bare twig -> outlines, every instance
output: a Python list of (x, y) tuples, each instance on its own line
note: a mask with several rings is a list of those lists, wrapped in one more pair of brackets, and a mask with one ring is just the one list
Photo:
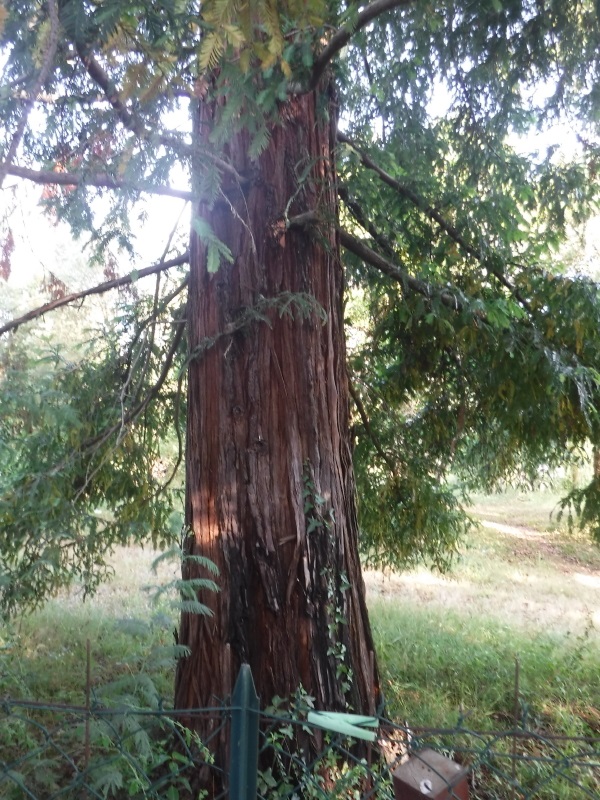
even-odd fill
[(177, 296), (188, 286), (189, 280), (189, 274), (184, 277), (183, 281), (168, 294), (163, 297), (158, 309), (145, 319), (141, 321), (133, 335), (128, 347), (128, 354), (125, 360), (126, 373), (130, 372), (133, 358), (132, 354), (137, 344), (145, 332), (148, 326), (152, 324), (155, 318), (164, 311)]
[[(160, 280), (163, 271), (156, 271), (156, 281), (152, 313), (143, 327), (150, 332), (145, 334), (147, 341), (145, 363), (137, 380), (138, 389), (132, 391), (132, 397), (137, 398), (142, 387), (149, 367), (155, 338), (156, 326), (160, 305), (162, 305), (162, 309), (166, 308), (173, 297), (177, 295), (183, 287), (178, 286), (175, 293), (171, 293), (167, 299), (160, 304)], [(164, 263), (167, 255), (171, 248), (171, 244), (187, 204), (185, 202), (168, 236), (159, 264)], [(127, 377), (123, 384), (121, 395), (121, 403), (123, 408), (128, 388), (133, 377), (129, 368)], [(130, 347), (134, 348), (134, 342)]]
[(183, 383), (186, 371), (182, 371), (178, 378), (176, 396), (174, 402), (174, 416), (173, 425), (177, 440), (177, 455), (176, 460), (170, 475), (162, 485), (158, 491), (165, 491), (176, 477), (179, 468), (183, 460), (184, 453), (183, 440), (180, 428), (180, 413), (182, 398)]
[[(97, 436), (83, 443), (78, 452), (93, 451), (98, 451), (113, 435), (117, 433), (115, 446), (119, 447), (128, 429), (128, 426), (140, 416), (157, 396), (167, 379), (176, 353), (184, 333), (185, 328), (183, 324), (178, 324), (170, 347), (168, 351), (160, 373), (156, 381), (141, 401), (115, 424)], [(105, 452), (101, 457), (99, 462), (91, 470), (92, 462), (88, 463), (85, 479), (82, 486), (78, 490), (74, 498), (75, 504), (85, 492), (95, 476), (109, 457), (109, 453)], [(51, 474), (55, 475), (63, 469), (65, 462), (54, 468)]]
[(162, 272), (171, 268), (188, 263), (190, 255), (187, 251), (181, 255), (148, 268), (143, 269), (120, 278), (105, 282), (89, 289), (67, 295), (62, 298), (52, 301), (30, 311), (18, 318), (14, 319), (0, 327), (0, 336), (9, 331), (17, 329), (20, 325), (38, 318), (51, 311), (69, 304), (82, 300), (91, 295), (104, 293), (128, 284), (137, 279)]
[[(167, 379), (175, 357), (185, 331), (185, 326), (177, 323), (174, 336), (157, 379), (141, 401), (114, 425), (95, 437), (84, 442), (79, 449), (79, 453), (98, 449), (115, 434), (117, 434), (117, 444), (119, 444), (128, 426), (139, 417), (156, 397)], [(75, 501), (84, 493), (95, 472), (86, 475), (85, 482), (76, 495)], [(52, 474), (59, 472), (64, 468), (64, 462), (53, 469)]]

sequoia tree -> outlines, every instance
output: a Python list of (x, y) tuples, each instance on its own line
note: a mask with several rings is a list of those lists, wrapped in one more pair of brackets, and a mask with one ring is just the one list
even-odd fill
[[(15, 0), (0, 6), (3, 57), (1, 174), (6, 188), (16, 179), (43, 184), (42, 203), (88, 242), (90, 258), (103, 260), (107, 282), (76, 295), (55, 282), (47, 305), (0, 327), (5, 334), (71, 302), (155, 276), (154, 290), (123, 293), (115, 326), (99, 335), (79, 361), (27, 379), (18, 332), (4, 347), (0, 466), (1, 590), (5, 611), (40, 602), (46, 593), (78, 576), (93, 590), (114, 544), (132, 538), (172, 539), (174, 499), (160, 465), (177, 467), (185, 422), (184, 580), (194, 593), (182, 615), (178, 640), (190, 653), (179, 662), (175, 700), (180, 707), (205, 706), (228, 696), (239, 663), (249, 661), (264, 701), (304, 688), (320, 707), (372, 711), (380, 696), (361, 576), (353, 458), (359, 483), (362, 554), (374, 563), (398, 566), (419, 555), (443, 564), (466, 524), (458, 489), (534, 478), (539, 468), (576, 458), (588, 441), (598, 444), (599, 300), (597, 283), (579, 274), (565, 246), (597, 208), (600, 25), (593, 1), (495, 0), (478, 3), (390, 0), (345, 5), (327, 0), (230, 0), (139, 2), (128, 0)], [(169, 246), (154, 266), (125, 275), (115, 267), (142, 234), (130, 220), (142, 197), (154, 194), (190, 202), (189, 247)], [(572, 154), (553, 147), (525, 155), (519, 136), (566, 120), (576, 134)], [(597, 484), (570, 497), (588, 523), (596, 520)], [(12, 241), (8, 217), (0, 266), (8, 278)], [(345, 347), (345, 313), (353, 329), (349, 359)], [(180, 442), (170, 465), (166, 441)], [(208, 566), (219, 570), (215, 593)]]

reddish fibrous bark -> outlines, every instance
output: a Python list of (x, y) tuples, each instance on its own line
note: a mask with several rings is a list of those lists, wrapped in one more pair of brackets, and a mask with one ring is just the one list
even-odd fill
[[(219, 593), (203, 592), (199, 598), (212, 610), (212, 616), (182, 614), (178, 641), (192, 652), (179, 662), (175, 698), (177, 708), (211, 707), (229, 698), (240, 663), (249, 662), (263, 706), (276, 696), (289, 698), (301, 686), (321, 709), (373, 712), (379, 696), (358, 551), (342, 306), (343, 280), (336, 229), (335, 120), (331, 98), (322, 90), (291, 99), (280, 108), (279, 124), (272, 129), (270, 143), (256, 162), (248, 160), (248, 134), (238, 132), (228, 145), (228, 157), (239, 174), (250, 176), (246, 185), (224, 184), (224, 197), (210, 208), (200, 207), (198, 213), (208, 218), (217, 237), (229, 247), (235, 259), (211, 275), (207, 270), (206, 247), (192, 233), (188, 313), (190, 353), (234, 326), (243, 311), (284, 293), (312, 296), (326, 315), (326, 322), (316, 311), (305, 316), (269, 312), (269, 323), (256, 319), (193, 358), (189, 366), (186, 511), (188, 530), (185, 552), (209, 557), (219, 568)], [(310, 230), (287, 226), (288, 218), (315, 211), (320, 222)], [(202, 136), (211, 128), (211, 107), (202, 103), (196, 128)], [(184, 564), (184, 579), (208, 574), (190, 560)]]

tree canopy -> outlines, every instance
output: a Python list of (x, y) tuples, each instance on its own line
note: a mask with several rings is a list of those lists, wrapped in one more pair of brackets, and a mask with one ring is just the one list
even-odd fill
[[(571, 244), (598, 211), (600, 150), (600, 17), (592, 0), (484, 0), (478, 3), (437, 0), (373, 0), (369, 5), (320, 0), (233, 0), (138, 2), (134, 0), (14, 0), (0, 5), (0, 109), (4, 123), (0, 139), (0, 168), (5, 206), (0, 253), (0, 279), (9, 280), (13, 245), (10, 189), (18, 180), (43, 184), (40, 199), (49, 217), (66, 221), (104, 274), (103, 284), (80, 291), (48, 281), (46, 306), (23, 317), (0, 316), (0, 601), (5, 612), (40, 602), (48, 593), (78, 577), (91, 590), (106, 571), (106, 557), (115, 543), (135, 540), (171, 541), (181, 533), (177, 469), (183, 450), (186, 364), (234, 332), (269, 323), (271, 313), (300, 315), (317, 310), (313, 298), (299, 294), (260, 299), (192, 353), (185, 352), (187, 245), (176, 230), (151, 266), (135, 260), (136, 241), (144, 236), (144, 198), (233, 208), (229, 187), (243, 187), (252, 175), (236, 171), (228, 145), (240, 131), (246, 138), (249, 159), (260, 156), (277, 126), (285, 125), (287, 100), (314, 90), (328, 70), (333, 73), (337, 109), (338, 229), (345, 271), (355, 466), (363, 553), (375, 564), (399, 566), (423, 556), (443, 565), (468, 522), (463, 507), (465, 492), (511, 481), (534, 481), (540, 470), (580, 458), (586, 445), (600, 445), (600, 301), (598, 284), (573, 261)], [(42, 341), (36, 333), (43, 312), (80, 303), (79, 318), (85, 318), (86, 295), (116, 291), (114, 320), (86, 330), (76, 342)], [(208, 272), (216, 272), (236, 256), (216, 235), (209, 217), (192, 212), (192, 229), (206, 243)], [(300, 226), (319, 236), (319, 215), (293, 215), (293, 196), (283, 214), (273, 219), (273, 238)], [(571, 504), (599, 534), (597, 481), (570, 496)], [(210, 99), (216, 109), (210, 135), (194, 138), (195, 110)], [(314, 179), (309, 161), (294, 164), (300, 191)]]

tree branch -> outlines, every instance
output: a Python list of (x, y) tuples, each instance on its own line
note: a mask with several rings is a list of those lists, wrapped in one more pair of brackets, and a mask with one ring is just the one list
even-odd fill
[(357, 201), (350, 197), (348, 190), (345, 186), (340, 185), (338, 188), (338, 194), (353, 217), (370, 235), (373, 240), (388, 257), (393, 258), (395, 257), (394, 249), (387, 239), (383, 237), (368, 218), (362, 207)]
[(93, 81), (99, 86), (107, 100), (116, 113), (118, 118), (126, 129), (132, 132), (140, 139), (151, 140), (171, 148), (188, 157), (192, 156), (192, 147), (181, 141), (178, 137), (168, 134), (161, 134), (153, 135), (127, 107), (121, 99), (118, 92), (106, 72), (97, 60), (89, 47), (85, 47), (81, 42), (75, 42), (75, 48), (81, 61)]
[(437, 290), (429, 284), (408, 274), (403, 270), (380, 255), (361, 241), (340, 228), (338, 228), (342, 247), (352, 252), (364, 261), (395, 280), (402, 285), (404, 290), (409, 289), (430, 299), (438, 293), (444, 305), (456, 310), (462, 310), (465, 304), (464, 300), (448, 289)]
[(35, 170), (28, 168), (12, 165), (7, 168), (7, 174), (29, 180), (35, 183), (48, 185), (49, 184), (65, 186), (90, 186), (99, 188), (120, 189), (126, 189), (144, 193), (177, 198), (188, 201), (194, 201), (194, 194), (186, 190), (180, 190), (165, 186), (154, 186), (147, 184), (133, 183), (119, 180), (106, 173), (101, 173), (90, 175), (62, 172), (56, 172), (49, 170)]
[(18, 148), (24, 133), (29, 115), (35, 103), (36, 98), (50, 74), (58, 45), (59, 33), (59, 21), (57, 0), (48, 0), (48, 10), (50, 22), (47, 45), (43, 57), (43, 62), (31, 92), (31, 98), (26, 102), (9, 147), (6, 158), (0, 165), (0, 189), (16, 156)]
[(309, 83), (304, 91), (312, 91), (317, 85), (327, 66), (338, 52), (347, 44), (355, 33), (367, 25), (374, 19), (387, 11), (412, 4), (416, 0), (375, 0), (369, 4), (349, 23), (336, 31), (326, 46), (316, 58), (313, 67)]
[[(337, 231), (340, 237), (340, 243), (343, 248), (352, 252), (366, 263), (392, 278), (401, 285), (404, 291), (411, 290), (429, 299), (438, 295), (444, 305), (456, 311), (462, 310), (466, 304), (466, 299), (458, 289), (451, 290), (447, 288), (440, 289), (420, 279), (416, 278), (397, 265), (382, 256), (363, 242), (338, 226)], [(310, 211), (288, 219), (286, 228), (306, 228), (318, 224), (319, 217), (315, 211)]]
[(425, 201), (411, 189), (394, 178), (379, 166), (352, 140), (338, 130), (337, 140), (348, 145), (359, 155), (364, 166), (373, 171), (389, 186), (416, 206), (425, 215), (435, 222), (469, 255), (479, 260), (483, 260), (483, 252), (472, 245), (441, 215), (439, 211)]
[(188, 263), (190, 253), (186, 252), (179, 256), (144, 269), (120, 278), (105, 282), (89, 289), (70, 294), (62, 298), (50, 302), (28, 312), (24, 315), (7, 323), (0, 328), (0, 336), (7, 332), (17, 329), (20, 325), (38, 318), (49, 312), (64, 306), (84, 299), (89, 296), (106, 292), (133, 282), (134, 278), (138, 279), (162, 272), (176, 266)]
[[(124, 415), (120, 423), (112, 428), (102, 437), (101, 442), (105, 441), (110, 435), (120, 429), (123, 429), (138, 417), (158, 394), (167, 379), (170, 370), (178, 348), (186, 331), (186, 327), (184, 323), (185, 315), (175, 322), (176, 327), (175, 334), (158, 377), (155, 383), (150, 389), (144, 398), (140, 401), (136, 407)], [(92, 446), (97, 443), (93, 441), (87, 446)]]
[(284, 224), (287, 229), (300, 228), (308, 228), (315, 225), (319, 222), (319, 216), (315, 210), (310, 210), (290, 218), (284, 219)]
[[(190, 158), (194, 151), (192, 146), (187, 145), (176, 136), (172, 134), (161, 134), (153, 135), (133, 113), (124, 104), (106, 72), (94, 56), (90, 48), (86, 48), (80, 42), (75, 45), (79, 57), (93, 81), (100, 87), (106, 99), (115, 111), (123, 126), (141, 139), (153, 141), (173, 149), (181, 155)], [(206, 157), (214, 163), (218, 168), (234, 177), (241, 186), (244, 182), (243, 178), (231, 164), (218, 156), (207, 152)]]
[[(372, 249), (359, 239), (353, 236), (339, 226), (337, 229), (342, 247), (352, 252), (364, 261), (400, 283), (405, 291), (408, 289), (418, 293), (430, 299), (438, 294), (445, 305), (455, 310), (462, 310), (465, 304), (465, 298), (459, 298), (457, 294), (448, 289), (438, 289), (424, 281), (413, 276)], [(318, 214), (314, 211), (308, 211), (287, 220), (286, 228), (304, 228), (317, 225), (319, 220)]]
[(412, 203), (426, 216), (437, 224), (466, 254), (478, 260), (517, 300), (530, 313), (531, 307), (527, 301), (501, 271), (494, 267), (481, 248), (476, 247), (466, 240), (456, 228), (448, 222), (442, 214), (411, 189), (394, 178), (379, 166), (352, 140), (338, 130), (337, 137), (338, 141), (349, 145), (359, 156), (363, 165), (374, 172), (389, 186)]
[[(185, 331), (184, 316), (176, 322), (176, 330), (161, 370), (156, 381), (141, 401), (122, 418), (119, 422), (97, 436), (84, 442), (78, 450), (78, 454), (93, 450), (97, 450), (110, 439), (113, 434), (117, 433), (117, 446), (121, 443), (123, 434), (127, 427), (139, 417), (159, 393), (167, 379), (176, 354)], [(79, 489), (75, 498), (75, 503), (85, 491), (97, 469), (87, 474), (83, 486)], [(54, 467), (51, 474), (56, 474), (64, 468), (66, 462), (64, 461)]]
[(395, 466), (391, 458), (385, 453), (372, 428), (361, 399), (356, 389), (351, 381), (349, 381), (349, 392), (354, 402), (366, 432), (374, 447), (377, 453), (384, 462), (392, 474), (396, 474)]
[(185, 373), (183, 370), (178, 377), (177, 390), (174, 402), (174, 416), (173, 425), (177, 439), (177, 456), (173, 468), (169, 477), (155, 494), (158, 494), (158, 491), (165, 491), (174, 480), (184, 457), (184, 446), (182, 434), (180, 428), (180, 416), (182, 392)]
[(81, 41), (75, 41), (75, 47), (76, 51), (81, 61), (92, 80), (101, 88), (106, 98), (117, 114), (118, 118), (126, 128), (137, 135), (142, 135), (144, 131), (120, 99), (118, 92), (111, 82), (107, 74), (91, 52), (91, 48), (85, 48)]

